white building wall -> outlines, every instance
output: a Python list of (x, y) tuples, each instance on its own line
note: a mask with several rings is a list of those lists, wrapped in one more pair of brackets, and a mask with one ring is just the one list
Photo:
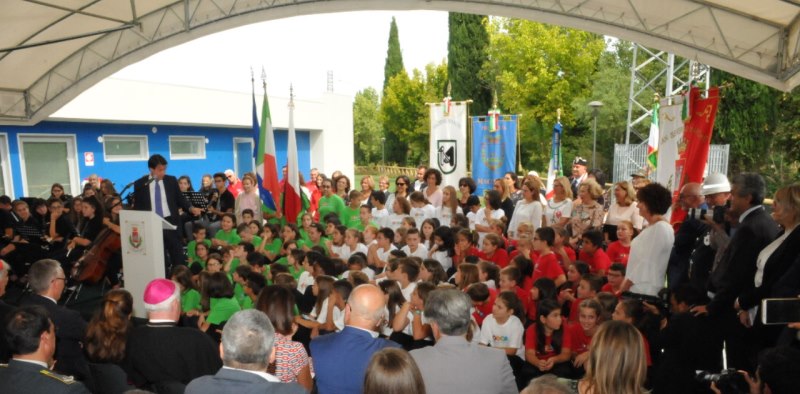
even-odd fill
[[(250, 127), (252, 123), (252, 94), (192, 87), (108, 78), (87, 90), (51, 116), (48, 120), (131, 123), (152, 123), (190, 125), (205, 125), (237, 127)], [(295, 98), (294, 124), (296, 129), (311, 130), (311, 166), (329, 175), (337, 169), (353, 179), (354, 172), (352, 96), (326, 92), (318, 98)], [(268, 86), (270, 111), (273, 127), (288, 129), (288, 95), (277, 95)], [(261, 116), (262, 89), (260, 85), (256, 87), (256, 103), (259, 120)]]

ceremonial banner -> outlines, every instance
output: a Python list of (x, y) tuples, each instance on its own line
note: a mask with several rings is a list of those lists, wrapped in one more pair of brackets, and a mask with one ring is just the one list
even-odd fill
[(679, 188), (680, 172), (681, 168), (676, 168), (676, 163), (679, 159), (679, 143), (682, 139), (684, 130), (684, 126), (681, 114), (682, 110), (682, 99), (679, 97), (673, 99), (672, 105), (668, 105), (667, 99), (662, 99), (658, 111), (658, 135), (657, 163), (656, 176), (655, 181), (666, 187), (672, 192), (676, 193)]
[(430, 136), (430, 168), (437, 168), (443, 175), (442, 185), (458, 186), (458, 180), (467, 174), (466, 156), (467, 132), (467, 107), (466, 102), (453, 102), (449, 100), (445, 103), (430, 104), (431, 131)]
[(562, 126), (559, 120), (554, 126), (552, 139), (550, 161), (549, 160), (546, 189), (546, 197), (548, 200), (553, 197), (553, 186), (555, 179), (563, 175), (561, 151), (561, 146)]
[[(719, 101), (719, 88), (712, 88), (708, 90), (708, 98), (701, 98), (701, 89), (693, 88), (689, 91), (691, 105), (689, 114), (683, 135), (683, 140), (679, 145), (680, 162), (682, 166), (681, 176), (678, 183), (677, 192), (687, 183), (701, 183), (707, 163), (714, 123)], [(686, 212), (679, 208), (672, 211), (671, 223), (677, 223), (683, 221)], [(677, 201), (677, 193), (672, 201)]]
[(497, 131), (490, 131), (490, 123), (491, 119), (484, 116), (478, 117), (472, 117), (473, 133), (472, 176), (477, 186), (476, 195), (482, 195), (484, 191), (492, 189), (494, 180), (498, 178), (503, 178), (506, 172), (515, 172), (518, 119), (518, 115), (503, 115), (499, 118)]

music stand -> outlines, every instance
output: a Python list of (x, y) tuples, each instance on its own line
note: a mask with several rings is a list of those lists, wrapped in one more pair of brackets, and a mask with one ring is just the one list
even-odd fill
[(207, 209), (208, 203), (204, 194), (200, 192), (187, 191), (182, 193), (185, 198), (189, 201), (192, 206), (205, 210)]

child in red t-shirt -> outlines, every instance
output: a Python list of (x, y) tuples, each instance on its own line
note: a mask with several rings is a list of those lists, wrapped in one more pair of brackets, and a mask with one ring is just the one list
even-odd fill
[(626, 267), (621, 263), (613, 263), (610, 267), (606, 275), (607, 283), (602, 287), (601, 292), (607, 292), (612, 294), (621, 299), (622, 289), (622, 285), (625, 279)]
[(582, 301), (586, 299), (594, 298), (600, 290), (603, 283), (602, 278), (592, 274), (585, 274), (580, 280), (577, 293), (577, 298), (573, 298), (570, 308), (569, 321), (575, 323), (578, 319), (579, 306)]
[(557, 256), (562, 267), (565, 271), (576, 259), (576, 255), (575, 250), (564, 241), (569, 239), (569, 235), (566, 229), (562, 227), (556, 227), (558, 228), (553, 228), (556, 234), (555, 240), (552, 249)]
[(568, 327), (568, 332), (571, 338), (573, 366), (577, 368), (584, 368), (585, 361), (588, 359), (588, 352), (592, 337), (597, 330), (601, 322), (602, 306), (596, 299), (587, 299), (580, 303), (579, 308), (580, 309), (578, 323), (571, 323)]
[(519, 269), (513, 266), (505, 267), (500, 271), (499, 288), (499, 292), (506, 291), (511, 291), (515, 293), (520, 300), (523, 306), (523, 316), (527, 316), (527, 312), (531, 304), (530, 294), (524, 290), (519, 286), (520, 277), (521, 275)]
[(519, 285), (526, 293), (530, 291), (533, 286), (534, 281), (532, 277), (534, 268), (534, 263), (526, 256), (518, 256), (510, 261), (509, 266), (513, 266), (517, 268), (520, 272), (520, 281)]
[(555, 232), (552, 228), (544, 227), (536, 230), (533, 242), (534, 249), (538, 255), (533, 272), (532, 279), (534, 281), (542, 277), (545, 277), (553, 280), (558, 287), (560, 285), (566, 281), (566, 276), (558, 261), (556, 254), (551, 249), (555, 241)]
[(582, 237), (582, 247), (579, 256), (580, 260), (588, 262), (591, 268), (591, 272), (601, 276), (605, 276), (607, 269), (611, 265), (611, 261), (608, 256), (602, 248), (603, 234), (598, 230), (587, 230)]
[(565, 325), (557, 302), (547, 299), (539, 303), (536, 322), (528, 327), (525, 334), (525, 358), (529, 366), (525, 370), (533, 377), (548, 373), (563, 377), (568, 377), (572, 371), (569, 365), (572, 345), (570, 336), (566, 334)]
[(502, 238), (496, 234), (492, 233), (487, 233), (484, 238), (482, 245), (482, 249), (478, 256), (480, 259), (490, 261), (502, 268), (508, 266), (509, 260), (508, 253), (502, 246)]
[(488, 261), (482, 260), (477, 263), (477, 267), (479, 272), (479, 279), (481, 283), (485, 283), (491, 290), (496, 290), (499, 282), (499, 275), (500, 269), (497, 265), (493, 263)]
[(627, 266), (628, 259), (630, 252), (631, 241), (634, 233), (634, 228), (632, 222), (626, 220), (620, 222), (617, 227), (617, 234), (618, 240), (610, 243), (607, 249), (607, 254), (612, 263), (621, 263), (625, 266)]
[(466, 256), (478, 256), (480, 252), (474, 245), (475, 241), (475, 237), (474, 233), (467, 229), (461, 229), (456, 235), (456, 242), (454, 250), (454, 255), (452, 258), (454, 268), (458, 268), (458, 265), (465, 261)]
[(475, 319), (478, 325), (481, 326), (485, 318), (492, 313), (492, 309), (497, 295), (497, 291), (488, 287), (485, 283), (473, 283), (467, 288), (466, 292), (471, 299), (474, 310), (472, 315)]

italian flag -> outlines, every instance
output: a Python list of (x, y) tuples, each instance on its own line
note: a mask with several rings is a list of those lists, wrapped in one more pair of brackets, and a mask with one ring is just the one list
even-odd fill
[(655, 102), (653, 107), (648, 142), (648, 151), (647, 162), (652, 169), (656, 171), (657, 165), (658, 143), (659, 139), (659, 103)]
[(289, 111), (289, 123), (287, 153), (287, 178), (283, 193), (283, 213), (286, 223), (296, 223), (298, 218), (310, 205), (307, 195), (302, 191), (299, 182), (299, 171), (296, 135), (293, 118), (294, 105), (293, 98), (293, 94), (290, 94)]
[(255, 135), (254, 157), (256, 165), (256, 174), (258, 182), (259, 192), (260, 197), (265, 206), (274, 211), (277, 211), (277, 201), (279, 201), (280, 189), (278, 181), (274, 135), (266, 89), (266, 83), (264, 83), (264, 92), (262, 108), (262, 120), (259, 128), (256, 116), (255, 98), (253, 94), (253, 112)]

